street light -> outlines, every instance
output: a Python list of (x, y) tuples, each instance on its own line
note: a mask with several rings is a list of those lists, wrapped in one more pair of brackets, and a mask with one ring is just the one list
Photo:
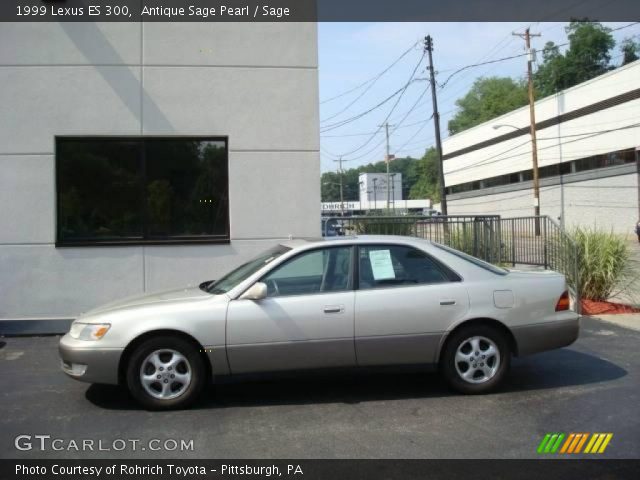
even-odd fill
[(517, 127), (513, 125), (509, 124), (497, 124), (492, 126), (493, 129), (496, 130), (503, 127), (509, 127), (519, 131), (520, 130), (529, 130), (525, 127), (526, 128)]
[(514, 128), (517, 131), (523, 131), (528, 130), (531, 136), (532, 150), (533, 179), (534, 201), (535, 231), (536, 236), (540, 236), (540, 224), (539, 220), (540, 214), (540, 201), (539, 178), (537, 152), (537, 148), (535, 140), (535, 125), (532, 124), (530, 128), (522, 128), (509, 124), (497, 124), (492, 126), (494, 130), (504, 127)]

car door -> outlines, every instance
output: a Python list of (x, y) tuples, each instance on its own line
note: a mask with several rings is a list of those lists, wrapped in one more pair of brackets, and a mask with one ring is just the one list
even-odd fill
[(425, 252), (410, 246), (377, 244), (358, 246), (358, 285), (355, 302), (355, 340), (357, 361), (359, 365), (423, 364), (435, 362), (439, 344), (448, 326), (464, 315), (468, 309), (468, 294), (459, 276)]
[(261, 279), (267, 286), (267, 298), (260, 300), (237, 299), (230, 302), (227, 313), (227, 351), (231, 372), (236, 373), (355, 366), (354, 329), (354, 307), (353, 270), (354, 248), (349, 245), (321, 248), (303, 252), (276, 267)]

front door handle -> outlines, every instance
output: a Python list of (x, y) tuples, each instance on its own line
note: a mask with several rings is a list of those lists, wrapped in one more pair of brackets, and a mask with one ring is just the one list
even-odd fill
[(451, 299), (444, 299), (440, 300), (440, 306), (446, 306), (455, 305), (456, 303), (456, 301)]
[(330, 314), (333, 313), (340, 313), (344, 311), (344, 306), (342, 305), (326, 305), (324, 308), (324, 313)]

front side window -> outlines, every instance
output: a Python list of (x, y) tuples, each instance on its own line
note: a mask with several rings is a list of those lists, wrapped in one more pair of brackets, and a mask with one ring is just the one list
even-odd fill
[(212, 294), (219, 294), (226, 293), (240, 283), (248, 278), (259, 270), (290, 250), (289, 247), (279, 245), (268, 250), (251, 260), (243, 264), (225, 275), (220, 279), (216, 281), (204, 282), (200, 287)]
[(288, 261), (265, 276), (261, 281), (266, 284), (269, 298), (270, 297), (323, 293), (350, 290), (352, 274), (351, 269), (351, 247), (334, 247), (304, 252)]
[(359, 247), (359, 289), (382, 288), (392, 286), (409, 286), (413, 285), (445, 283), (450, 281), (450, 275), (426, 253), (420, 250), (410, 247), (394, 245), (373, 245)]
[(109, 244), (163, 242), (216, 241), (229, 242), (228, 185), (228, 167), (226, 138), (183, 137), (56, 137), (57, 217), (57, 245)]

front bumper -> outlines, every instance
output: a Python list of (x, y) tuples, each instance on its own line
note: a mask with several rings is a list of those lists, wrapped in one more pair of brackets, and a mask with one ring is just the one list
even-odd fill
[(516, 341), (518, 356), (522, 356), (563, 347), (570, 345), (579, 337), (579, 316), (576, 314), (575, 318), (565, 319), (512, 328), (512, 332)]
[(102, 348), (94, 346), (96, 342), (92, 342), (74, 339), (67, 334), (61, 338), (59, 345), (59, 352), (62, 362), (62, 369), (66, 374), (75, 379), (83, 382), (107, 384), (118, 384), (118, 370), (123, 348)]

